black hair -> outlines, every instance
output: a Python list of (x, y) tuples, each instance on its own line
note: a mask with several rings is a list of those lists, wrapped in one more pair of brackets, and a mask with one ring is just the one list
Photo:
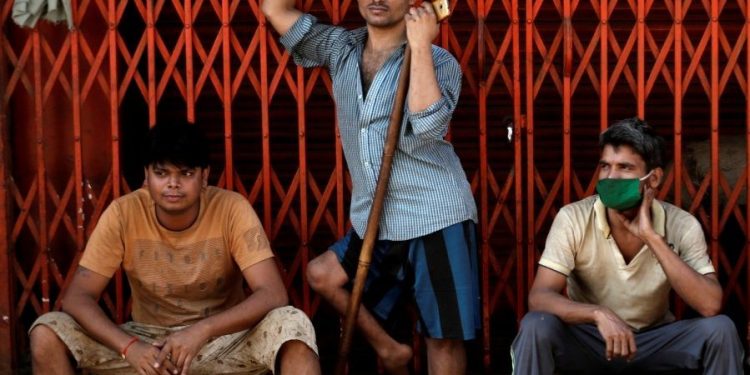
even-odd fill
[(170, 163), (181, 167), (194, 168), (198, 167), (205, 168), (209, 165), (207, 142), (197, 125), (185, 122), (164, 122), (156, 125), (150, 129), (144, 146), (142, 164), (147, 168), (152, 165), (160, 163)]
[(664, 140), (661, 136), (657, 135), (654, 129), (646, 122), (636, 117), (618, 121), (601, 134), (599, 142), (601, 150), (607, 145), (618, 147), (624, 145), (631, 147), (645, 162), (648, 170), (659, 167), (663, 168), (665, 164), (664, 145)]

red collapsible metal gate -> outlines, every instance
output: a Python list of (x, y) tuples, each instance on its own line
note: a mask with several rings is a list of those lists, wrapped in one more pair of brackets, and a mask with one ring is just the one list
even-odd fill
[[(337, 138), (329, 76), (321, 69), (302, 70), (293, 64), (262, 17), (258, 0), (72, 0), (73, 30), (42, 22), (34, 29), (20, 29), (11, 20), (13, 1), (7, 0), (0, 5), (0, 229), (0, 374), (19, 367), (28, 345), (25, 331), (37, 315), (60, 308), (60, 300), (98, 216), (111, 200), (140, 185), (134, 140), (157, 120), (180, 119), (196, 120), (205, 127), (212, 143), (213, 183), (246, 195), (259, 214), (277, 253), (292, 302), (315, 318), (326, 312), (303, 278), (306, 262), (345, 232), (350, 184)], [(522, 315), (546, 232), (559, 207), (593, 193), (598, 152), (597, 134), (614, 120), (637, 115), (649, 121), (668, 139), (673, 159), (660, 196), (692, 212), (701, 222), (725, 291), (725, 309), (740, 326), (746, 322), (750, 284), (748, 248), (750, 224), (746, 195), (750, 182), (746, 161), (750, 154), (750, 57), (750, 1), (712, 0), (467, 0), (452, 3), (453, 17), (442, 25), (438, 43), (455, 54), (464, 72), (462, 96), (449, 135), (463, 161), (480, 210), (481, 272), (484, 329), (474, 353), (487, 373), (507, 371), (507, 346)], [(361, 25), (354, 0), (298, 1), (298, 6), (328, 21), (350, 27)], [(102, 304), (117, 322), (127, 318), (129, 302), (123, 276), (117, 275)], [(675, 309), (681, 314), (685, 307), (677, 300)], [(319, 332), (320, 337), (339, 335), (335, 332)]]

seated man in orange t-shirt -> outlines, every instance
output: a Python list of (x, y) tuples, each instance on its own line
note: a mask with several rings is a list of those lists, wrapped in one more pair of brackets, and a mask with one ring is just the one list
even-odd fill
[[(73, 280), (64, 297), (62, 312), (52, 312), (39, 317), (30, 330), (33, 369), (35, 373), (73, 373), (70, 357), (75, 359), (79, 367), (94, 373), (182, 374), (257, 373), (280, 370), (283, 374), (320, 374), (314, 328), (303, 312), (288, 306), (287, 294), (261, 223), (247, 200), (239, 194), (206, 185), (209, 172), (207, 147), (195, 125), (161, 124), (151, 129), (144, 161), (145, 187), (114, 201), (103, 214), (90, 238)], [(96, 302), (112, 277), (121, 266), (126, 271), (132, 294), (132, 321), (117, 327)], [(247, 282), (252, 294), (245, 296), (243, 280)]]

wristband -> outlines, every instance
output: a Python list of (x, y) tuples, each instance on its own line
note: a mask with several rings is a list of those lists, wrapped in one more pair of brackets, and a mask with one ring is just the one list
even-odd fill
[(125, 360), (127, 352), (130, 346), (134, 343), (140, 339), (137, 337), (132, 337), (128, 343), (125, 346), (120, 353), (120, 354), (123, 360), (124, 358)]

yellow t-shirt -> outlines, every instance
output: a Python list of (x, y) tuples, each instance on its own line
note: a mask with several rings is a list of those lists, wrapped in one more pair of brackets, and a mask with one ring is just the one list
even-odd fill
[(188, 324), (230, 308), (245, 299), (242, 270), (273, 256), (267, 237), (257, 216), (248, 201), (239, 194), (214, 187), (208, 187), (201, 193), (199, 216), (190, 227), (182, 231), (170, 231), (157, 222), (154, 203), (146, 189), (139, 189), (112, 202), (102, 215), (86, 246), (80, 265), (109, 278), (122, 266), (128, 276), (132, 297), (132, 318), (138, 322), (163, 326), (175, 326)]
[[(570, 299), (579, 302), (605, 306), (612, 310), (634, 329), (638, 330), (673, 321), (674, 317), (669, 310), (669, 294), (671, 287), (663, 270), (655, 255), (645, 245), (627, 265), (611, 234), (606, 215), (606, 209), (596, 195), (565, 206), (557, 215), (548, 234), (544, 252), (538, 264), (567, 276), (567, 291)], [(715, 272), (708, 255), (703, 231), (697, 220), (687, 212), (673, 205), (655, 200), (652, 206), (652, 224), (656, 232), (664, 237), (681, 259), (701, 275)]]

